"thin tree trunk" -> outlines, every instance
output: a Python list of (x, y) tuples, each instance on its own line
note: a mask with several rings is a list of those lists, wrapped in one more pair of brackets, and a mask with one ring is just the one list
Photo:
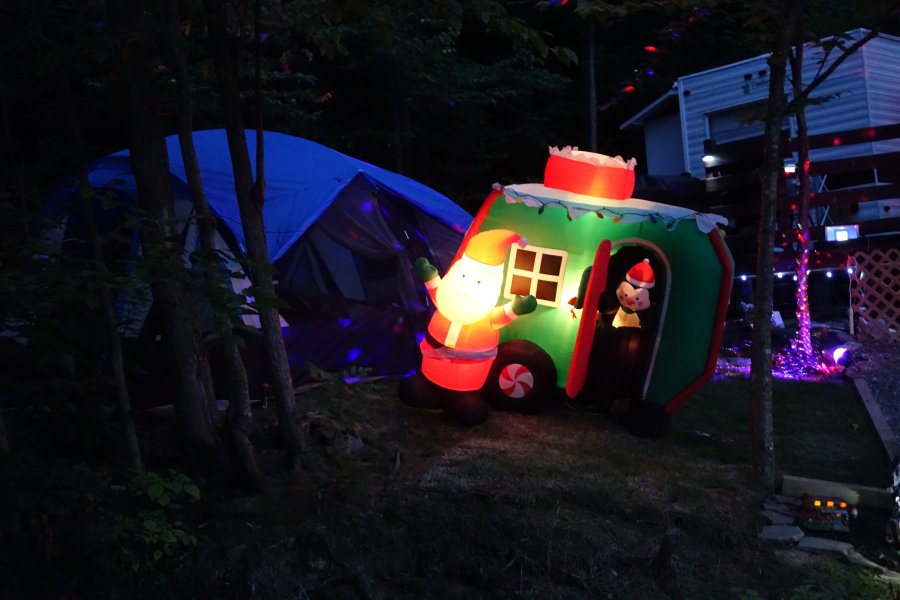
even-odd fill
[(13, 157), (11, 131), (10, 133), (7, 97), (6, 92), (0, 91), (0, 160), (7, 161), (11, 160)]
[[(181, 35), (178, 0), (167, 0), (167, 10), (175, 41), (172, 46), (174, 71), (177, 80), (179, 104), (179, 141), (188, 183), (197, 217), (200, 236), (202, 263), (206, 284), (210, 290), (227, 287), (226, 279), (218, 269), (215, 241), (216, 220), (210, 209), (204, 188), (192, 135), (193, 123), (192, 90), (189, 67), (177, 37)], [(238, 470), (247, 484), (257, 491), (264, 487), (264, 478), (257, 464), (254, 450), (250, 437), (252, 430), (252, 416), (247, 372), (234, 334), (232, 317), (226, 313), (215, 310), (217, 316), (215, 326), (220, 336), (225, 363), (229, 373), (229, 412), (230, 430)]]
[[(100, 303), (103, 313), (107, 334), (116, 394), (116, 401), (124, 438), (128, 463), (135, 472), (142, 473), (144, 469), (140, 447), (136, 431), (133, 412), (125, 374), (124, 353), (112, 296), (109, 289), (105, 285), (100, 288)], [(87, 174), (84, 169), (86, 154), (69, 82), (62, 76), (62, 95), (64, 100), (71, 143), (79, 169), (78, 179), (93, 255), (97, 262), (108, 275), (107, 266), (96, 221), (93, 198), (87, 195), (90, 185)]]
[[(411, 144), (413, 139), (410, 104), (405, 92), (397, 93), (392, 103), (393, 107), (395, 134), (395, 149), (394, 154), (395, 158), (394, 167), (398, 173), (409, 173), (412, 168), (412, 157)], [(406, 74), (401, 74), (399, 78), (404, 79)]]
[(598, 147), (597, 132), (597, 101), (596, 78), (596, 24), (595, 19), (588, 17), (584, 26), (584, 48), (586, 56), (583, 67), (585, 91), (585, 113), (588, 151), (596, 152)]
[[(10, 175), (15, 174), (15, 183), (10, 186), (19, 202), (19, 208), (25, 212), (27, 205), (24, 170), (24, 161), (15, 151), (11, 135), (9, 118), (7, 94), (0, 89), (0, 158), (5, 164), (10, 165)], [(23, 228), (28, 234), (28, 221), (23, 219)]]
[[(145, 252), (163, 251), (173, 268), (182, 268), (180, 257), (182, 250), (177, 230), (167, 153), (162, 131), (155, 82), (148, 63), (149, 51), (135, 34), (145, 10), (144, 2), (133, 0), (105, 0), (112, 26), (131, 36), (122, 49), (117, 74), (121, 88), (130, 140), (130, 162), (137, 186), (140, 204), (145, 214), (142, 241)], [(153, 299), (161, 317), (163, 338), (170, 352), (170, 362), (177, 385), (176, 412), (188, 453), (204, 473), (219, 475), (224, 471), (220, 444), (214, 430), (212, 410), (215, 402), (207, 358), (193, 310), (182, 290), (165, 275), (154, 276), (150, 283)]]
[[(8, 112), (6, 94), (0, 90), (0, 160), (6, 161), (10, 161), (13, 156), (11, 138), (9, 130)], [(8, 454), (10, 450), (6, 425), (2, 410), (2, 405), (0, 405), (0, 455)]]
[[(811, 249), (809, 224), (809, 203), (810, 182), (809, 171), (809, 149), (808, 128), (805, 116), (805, 103), (799, 103), (796, 107), (798, 154), (797, 174), (798, 180), (798, 215), (795, 233), (798, 244), (796, 265), (797, 285), (796, 295), (798, 327), (795, 350), (800, 353), (805, 364), (810, 364), (813, 357), (811, 337), (811, 322), (808, 289), (809, 261)], [(792, 86), (794, 98), (801, 98), (803, 94), (802, 72), (803, 68), (803, 48), (805, 33), (805, 20), (802, 14), (798, 16), (794, 40), (794, 51), (791, 56)]]
[(768, 61), (770, 74), (769, 93), (765, 126), (760, 205), (760, 220), (757, 239), (755, 306), (753, 323), (751, 367), (751, 418), (754, 471), (766, 490), (775, 490), (775, 458), (772, 404), (772, 367), (771, 320), (773, 305), (773, 257), (779, 180), (782, 176), (781, 133), (786, 103), (784, 88), (788, 50), (801, 0), (789, 0), (785, 5), (783, 21), (777, 35), (774, 50)]
[(0, 457), (10, 454), (10, 448), (7, 430), (1, 405), (0, 408)]
[[(241, 116), (240, 95), (234, 62), (227, 40), (225, 7), (221, 0), (204, 0), (208, 18), (211, 49), (218, 82), (220, 99), (232, 161), (236, 193), (249, 257), (253, 265), (252, 280), (259, 292), (274, 297), (274, 285), (272, 273), (268, 268), (269, 260), (262, 213), (262, 198), (259, 194), (264, 190), (264, 177), (259, 177), (255, 185)], [(287, 466), (292, 469), (297, 468), (305, 450), (305, 439), (302, 435), (297, 420), (292, 381), (277, 308), (263, 301), (257, 303), (272, 384), (276, 399), (278, 415)], [(260, 161), (256, 168), (261, 169), (263, 165)]]

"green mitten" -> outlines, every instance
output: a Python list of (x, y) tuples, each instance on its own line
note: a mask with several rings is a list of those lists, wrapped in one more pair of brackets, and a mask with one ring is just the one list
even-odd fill
[(536, 308), (537, 304), (536, 299), (533, 295), (523, 296), (516, 295), (512, 302), (512, 309), (515, 314), (519, 316), (533, 312)]
[(423, 283), (438, 277), (437, 268), (430, 264), (430, 262), (424, 257), (418, 257), (414, 263), (415, 272)]

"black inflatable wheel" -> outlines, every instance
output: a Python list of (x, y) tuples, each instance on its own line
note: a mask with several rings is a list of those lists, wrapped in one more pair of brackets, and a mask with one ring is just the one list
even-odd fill
[(558, 394), (556, 369), (549, 355), (542, 349), (532, 342), (516, 339), (501, 344), (486, 383), (485, 388), (486, 397), (493, 409), (500, 410), (536, 414), (544, 409)]
[(672, 415), (664, 411), (662, 406), (644, 401), (635, 400), (630, 403), (626, 419), (629, 431), (636, 436), (651, 439), (658, 439), (664, 437), (668, 432), (672, 423)]

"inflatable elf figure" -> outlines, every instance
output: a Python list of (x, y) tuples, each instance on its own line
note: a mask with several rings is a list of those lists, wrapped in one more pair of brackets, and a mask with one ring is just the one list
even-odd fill
[(616, 291), (617, 298), (620, 305), (613, 320), (613, 327), (640, 327), (640, 320), (637, 312), (646, 309), (650, 306), (650, 299), (649, 290), (655, 286), (654, 272), (647, 258), (631, 267), (626, 274), (625, 280), (621, 282)]
[(465, 425), (474, 425), (487, 419), (487, 405), (481, 391), (497, 353), (500, 329), (519, 316), (533, 312), (537, 305), (534, 295), (520, 296), (500, 306), (495, 305), (502, 290), (504, 262), (509, 248), (514, 242), (523, 248), (528, 242), (510, 229), (485, 230), (470, 238), (460, 259), (454, 263), (442, 279), (436, 268), (423, 258), (416, 259), (415, 267), (418, 275), (424, 283), (436, 308), (420, 346), (422, 357), (421, 373), (401, 381), (398, 391), (399, 398), (407, 405), (430, 408), (442, 408), (456, 421)]

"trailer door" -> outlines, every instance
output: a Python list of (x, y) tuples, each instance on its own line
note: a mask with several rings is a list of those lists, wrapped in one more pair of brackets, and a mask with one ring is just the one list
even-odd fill
[(576, 398), (583, 388), (587, 374), (598, 315), (598, 306), (601, 294), (605, 291), (611, 247), (611, 241), (603, 240), (598, 246), (584, 293), (581, 317), (576, 338), (568, 380), (566, 386), (566, 393), (572, 399)]

